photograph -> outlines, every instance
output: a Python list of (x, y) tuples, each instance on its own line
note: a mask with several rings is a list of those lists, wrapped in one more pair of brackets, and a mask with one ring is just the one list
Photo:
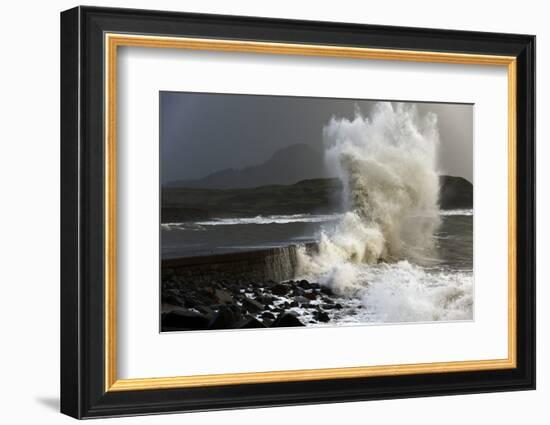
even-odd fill
[(461, 321), (474, 319), (473, 233), (473, 104), (161, 91), (160, 96), (160, 150), (161, 332), (178, 331)]

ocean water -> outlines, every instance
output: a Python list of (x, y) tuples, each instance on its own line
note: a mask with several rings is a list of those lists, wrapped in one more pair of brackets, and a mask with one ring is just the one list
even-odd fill
[[(333, 300), (342, 305), (343, 309), (327, 311), (331, 318), (331, 325), (345, 325), (367, 323), (385, 323), (466, 320), (473, 319), (473, 210), (449, 210), (439, 212), (440, 224), (433, 236), (434, 245), (429, 255), (422, 257), (384, 261), (369, 264), (345, 261), (329, 270), (316, 273), (304, 270), (297, 277), (331, 286), (334, 291)], [(326, 229), (337, 225), (342, 218), (341, 214), (327, 215), (304, 215), (237, 218), (185, 223), (162, 224), (163, 254), (164, 258), (247, 251), (320, 241), (320, 237)], [(311, 310), (296, 307), (291, 309), (297, 313), (305, 323), (309, 323)], [(293, 300), (280, 296), (277, 303), (282, 304)]]
[(178, 223), (166, 223), (161, 225), (162, 249), (162, 258), (172, 258), (209, 255), (246, 251), (285, 246), (316, 241), (323, 224), (334, 223), (340, 219), (340, 214), (324, 215), (297, 214), (293, 215), (280, 215), (234, 218)]
[(302, 277), (309, 279), (317, 278), (323, 284), (332, 288), (345, 309), (331, 312), (331, 324), (420, 322), (472, 320), (474, 303), (473, 294), (473, 215), (471, 210), (442, 211), (440, 226), (433, 236), (433, 246), (421, 256), (415, 255), (388, 261), (383, 260), (369, 264), (358, 262), (343, 262), (325, 268), (324, 272), (303, 273)]

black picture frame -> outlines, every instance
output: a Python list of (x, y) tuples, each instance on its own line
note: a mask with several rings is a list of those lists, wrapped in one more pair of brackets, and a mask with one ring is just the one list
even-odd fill
[[(443, 30), (275, 19), (88, 7), (77, 7), (61, 13), (61, 403), (61, 412), (76, 418), (83, 418), (175, 412), (352, 401), (535, 389), (535, 36), (526, 35)], [(512, 369), (339, 379), (113, 392), (105, 391), (104, 288), (104, 195), (105, 183), (104, 144), (104, 36), (106, 32), (131, 33), (305, 44), (513, 56), (517, 59), (517, 247), (517, 367)]]

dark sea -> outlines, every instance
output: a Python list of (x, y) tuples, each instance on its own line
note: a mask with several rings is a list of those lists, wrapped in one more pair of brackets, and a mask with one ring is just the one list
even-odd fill
[[(434, 234), (433, 248), (429, 255), (420, 258), (412, 257), (368, 264), (339, 260), (340, 253), (332, 246), (324, 246), (328, 256), (323, 257), (323, 261), (333, 262), (330, 267), (315, 267), (317, 259), (308, 257), (304, 249), (301, 276), (297, 276), (329, 286), (334, 290), (337, 299), (344, 307), (341, 311), (330, 311), (332, 324), (380, 323), (469, 320), (473, 320), (473, 210), (448, 210), (440, 212), (440, 223)], [(310, 242), (329, 243), (323, 240), (323, 231), (338, 224), (342, 219), (342, 214), (315, 215), (298, 214), (216, 219), (181, 223), (166, 223), (161, 225), (162, 259), (251, 251), (291, 245), (303, 245)], [(295, 312), (303, 317), (308, 315), (307, 311), (297, 307)]]

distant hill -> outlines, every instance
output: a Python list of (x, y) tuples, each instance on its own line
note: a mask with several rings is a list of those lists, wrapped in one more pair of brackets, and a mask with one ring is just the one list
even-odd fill
[(440, 190), (439, 201), (441, 209), (469, 209), (473, 208), (473, 186), (471, 182), (461, 177), (441, 175), (440, 178)]
[(270, 185), (286, 185), (309, 179), (329, 177), (326, 172), (323, 153), (306, 144), (294, 144), (277, 151), (265, 162), (256, 166), (252, 166), (241, 169), (225, 169), (211, 174), (201, 179), (173, 181), (163, 185), (165, 187), (178, 187), (212, 189), (230, 189), (247, 188)]
[[(211, 189), (180, 187), (163, 187), (162, 192), (162, 207), (161, 219), (163, 223), (191, 221), (212, 218), (235, 217), (244, 217), (261, 215), (318, 213), (327, 213), (338, 212), (342, 209), (340, 204), (342, 185), (339, 179), (331, 178), (303, 180), (289, 185), (267, 185), (250, 188), (230, 189)], [(460, 209), (473, 208), (473, 185), (462, 177), (440, 176), (440, 209)]]
[(261, 215), (320, 213), (331, 213), (339, 210), (339, 202), (342, 186), (338, 179), (313, 179), (300, 181), (291, 185), (270, 185), (251, 188), (233, 189), (211, 189), (189, 188), (166, 187), (162, 189), (162, 200), (161, 219), (162, 223), (179, 222), (211, 218), (242, 217)]

